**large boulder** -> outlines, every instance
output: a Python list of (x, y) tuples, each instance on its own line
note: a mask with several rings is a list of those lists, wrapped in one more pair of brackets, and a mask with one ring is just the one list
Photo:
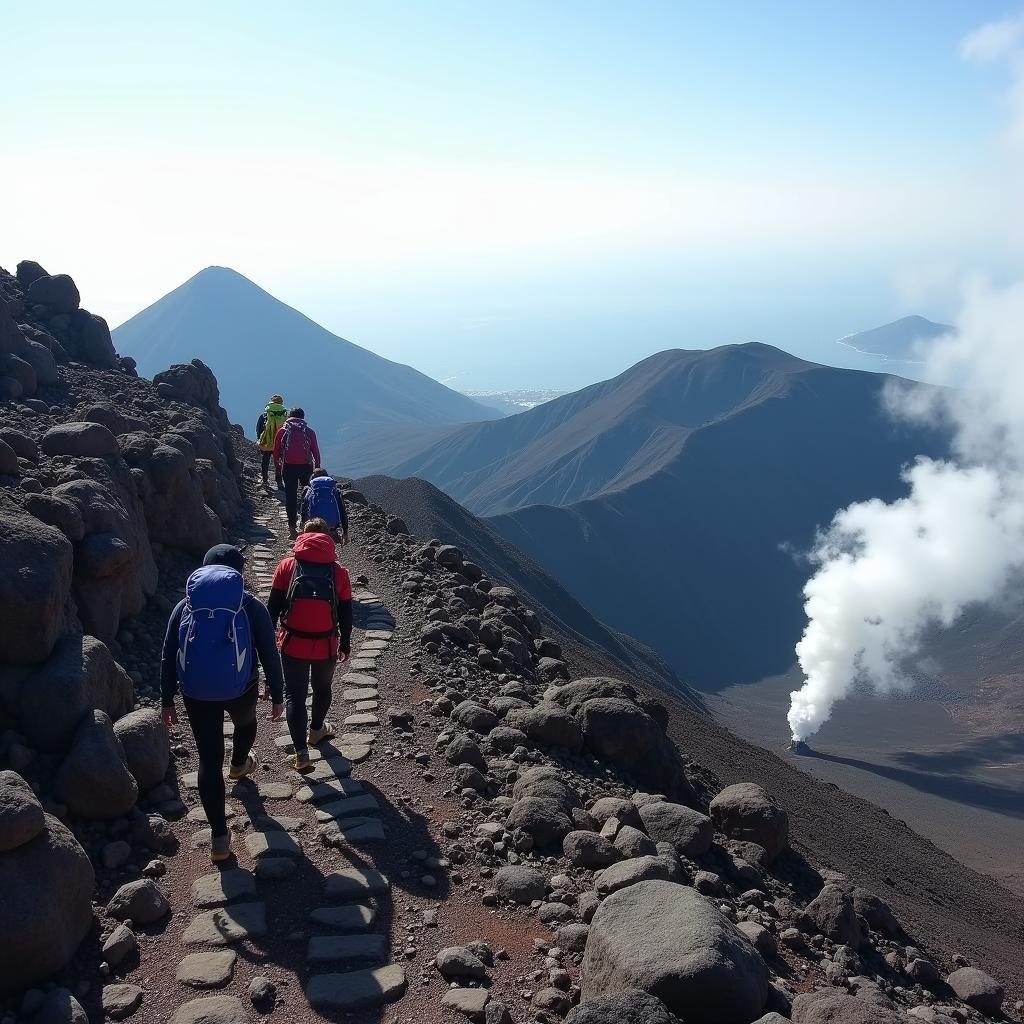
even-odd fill
[(29, 785), (21, 776), (12, 771), (1, 771), (0, 776), (0, 854), (21, 846), (35, 838), (45, 826), (45, 816), (39, 801)]
[(73, 560), (72, 546), (59, 531), (30, 517), (0, 512), (0, 619), (4, 623), (0, 633), (0, 663), (33, 664), (43, 661), (49, 656), (58, 638), (67, 627)]
[(680, 877), (680, 869), (677, 861), (666, 857), (651, 855), (643, 855), (621, 861), (606, 868), (595, 877), (595, 889), (602, 896), (633, 886), (639, 882), (652, 880), (677, 881)]
[(904, 1024), (905, 1018), (895, 1010), (892, 1003), (874, 989), (870, 989), (863, 995), (854, 995), (834, 989), (825, 989), (798, 995), (793, 1002), (792, 1017), (793, 1024)]
[(84, 717), (75, 734), (70, 751), (61, 764), (54, 781), (54, 793), (59, 800), (67, 805), (72, 814), (88, 819), (106, 820), (122, 816), (132, 809), (138, 796), (138, 786), (128, 769), (124, 752), (114, 732), (110, 718), (100, 709)]
[(30, 260), (23, 260), (18, 263), (16, 267), (16, 277), (22, 288), (26, 290), (38, 279), (50, 276), (48, 273), (38, 262)]
[(549, 690), (545, 698), (564, 708), (575, 717), (583, 732), (585, 746), (598, 758), (618, 766), (646, 785), (670, 795), (687, 795), (688, 791), (678, 755), (666, 732), (661, 707), (653, 702), (642, 702), (634, 689), (618, 680), (597, 677), (577, 681)]
[(0, 975), (0, 996), (21, 991), (63, 969), (92, 925), (92, 897), (95, 878), (90, 860), (71, 832), (55, 818), (46, 815), (46, 827), (27, 843), (0, 854)]
[(845, 944), (856, 950), (861, 944), (864, 938), (862, 926), (857, 916), (850, 893), (843, 887), (835, 883), (827, 883), (815, 899), (805, 908), (805, 918), (812, 927), (823, 935), (835, 942)]
[(902, 929), (890, 906), (877, 895), (861, 888), (853, 888), (852, 897), (855, 910), (867, 923), (872, 930), (879, 932), (891, 938), (899, 938), (902, 934)]
[(676, 1024), (677, 1018), (669, 1012), (661, 1000), (639, 989), (630, 989), (613, 995), (600, 997), (582, 1004), (571, 1010), (565, 1019), (566, 1024)]
[(536, 900), (543, 900), (546, 894), (546, 883), (543, 875), (535, 869), (525, 865), (505, 865), (496, 872), (494, 878), (494, 887), (499, 899), (527, 906)]
[(108, 428), (98, 423), (84, 422), (65, 422), (50, 428), (44, 435), (41, 442), (41, 447), (44, 453), (50, 456), (70, 456), (99, 458), (118, 455), (119, 451), (116, 438)]
[(78, 314), (76, 325), (79, 331), (76, 341), (76, 352), (80, 360), (91, 365), (109, 369), (114, 366), (117, 358), (106, 319), (81, 309)]
[(79, 308), (80, 302), (79, 290), (71, 277), (65, 273), (50, 276), (38, 277), (29, 284), (26, 293), (26, 300), (31, 304), (45, 305), (53, 314), (71, 314)]
[(769, 992), (768, 970), (761, 956), (718, 908), (692, 889), (669, 881), (643, 881), (606, 897), (592, 920), (581, 972), (582, 997), (586, 1000), (638, 988), (660, 999), (670, 1011), (685, 1018), (687, 1024), (749, 1024), (761, 1015)]
[(661, 801), (645, 804), (638, 809), (646, 831), (652, 840), (670, 842), (679, 854), (694, 859), (709, 850), (714, 838), (714, 825), (709, 817), (684, 805)]
[(988, 1016), (1000, 1015), (1004, 994), (1003, 986), (985, 972), (971, 967), (962, 967), (948, 976), (947, 983), (961, 1000), (980, 1012)]
[(593, 831), (575, 830), (567, 834), (563, 840), (563, 854), (573, 866), (591, 869), (603, 868), (621, 859), (621, 853), (608, 839)]
[(15, 379), (20, 384), (23, 396), (29, 397), (35, 394), (38, 386), (38, 380), (36, 372), (32, 364), (20, 356), (9, 353), (0, 353), (0, 375)]
[(731, 785), (716, 796), (710, 804), (710, 813), (716, 828), (730, 838), (756, 843), (765, 849), (769, 862), (777, 857), (788, 846), (788, 815), (758, 784), (748, 782)]
[(533, 708), (514, 709), (507, 714), (504, 721), (507, 727), (519, 729), (538, 745), (563, 748), (578, 754), (583, 748), (583, 732), (575, 718), (559, 705), (549, 702), (542, 702)]
[(70, 633), (62, 637), (48, 660), (21, 683), (18, 693), (17, 708), (18, 727), (36, 748), (49, 751), (61, 751), (66, 749), (84, 716), (93, 709), (101, 709), (114, 721), (128, 713), (134, 705), (134, 688), (131, 678), (115, 660), (105, 644), (93, 637), (79, 633)]
[(125, 754), (128, 768), (138, 785), (140, 791), (148, 790), (164, 781), (170, 760), (169, 737), (159, 712), (152, 708), (139, 708), (118, 719), (114, 725), (114, 731)]

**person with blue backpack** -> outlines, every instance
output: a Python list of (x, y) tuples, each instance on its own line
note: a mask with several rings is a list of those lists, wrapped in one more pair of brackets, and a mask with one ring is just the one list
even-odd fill
[(231, 780), (240, 780), (255, 771), (255, 761), (250, 753), (257, 735), (258, 659), (271, 692), (273, 721), (281, 720), (284, 709), (284, 680), (272, 620), (266, 606), (243, 586), (243, 553), (229, 544), (217, 544), (206, 553), (202, 567), (194, 571), (186, 581), (185, 598), (176, 605), (168, 622), (161, 662), (162, 719), (168, 730), (178, 723), (174, 700), (179, 689), (196, 745), (199, 762), (197, 790), (211, 830), (211, 860), (216, 863), (226, 860), (231, 854), (231, 839), (226, 820), (223, 766), (225, 750), (224, 717), (226, 713), (233, 722), (233, 745), (229, 774)]
[(309, 484), (304, 488), (300, 505), (300, 521), (304, 529), (307, 522), (315, 518), (325, 521), (331, 533), (343, 546), (349, 543), (347, 514), (340, 488), (334, 478), (323, 468), (319, 468), (313, 472)]

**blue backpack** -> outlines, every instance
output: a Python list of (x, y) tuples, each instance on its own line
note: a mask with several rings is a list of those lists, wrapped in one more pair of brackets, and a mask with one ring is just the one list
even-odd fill
[(249, 619), (244, 610), (245, 593), (242, 575), (228, 566), (212, 565), (196, 569), (187, 579), (185, 604), (179, 626), (177, 676), (184, 695), (198, 700), (229, 700), (244, 693), (254, 675), (253, 644)]
[(308, 518), (323, 518), (330, 527), (337, 527), (341, 521), (335, 481), (331, 476), (313, 478), (309, 483), (310, 491), (307, 503)]

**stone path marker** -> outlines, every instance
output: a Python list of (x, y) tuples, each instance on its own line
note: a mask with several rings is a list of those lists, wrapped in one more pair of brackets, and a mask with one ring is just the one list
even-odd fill
[(248, 1024), (249, 1019), (243, 1005), (239, 999), (233, 996), (222, 995), (196, 999), (186, 1003), (178, 1009), (171, 1019), (170, 1024)]
[(312, 1007), (321, 1012), (344, 1012), (366, 1007), (372, 1007), (396, 1000), (404, 994), (406, 987), (405, 970), (399, 964), (391, 964), (381, 968), (344, 973), (332, 973), (315, 975), (310, 978), (306, 991), (307, 999)]
[(371, 926), (375, 918), (376, 914), (372, 908), (361, 904), (346, 904), (338, 906), (317, 908), (310, 912), (310, 919), (313, 923), (339, 931), (362, 931)]
[(322, 804), (316, 811), (317, 820), (322, 822), (365, 814), (379, 811), (380, 806), (376, 798), (370, 794), (365, 794), (345, 798)]
[(318, 782), (313, 782), (299, 789), (295, 798), (301, 803), (317, 803), (336, 800), (340, 797), (346, 797), (358, 795), (365, 792), (363, 784), (350, 778), (336, 778)]
[(209, 952), (193, 953), (186, 955), (179, 964), (176, 977), (179, 982), (194, 988), (216, 988), (227, 984), (233, 975), (237, 954), (232, 950), (219, 950)]
[(313, 936), (309, 941), (307, 953), (307, 963), (314, 964), (363, 961), (379, 961), (384, 958), (387, 946), (385, 936), (381, 934), (362, 934), (364, 935)]
[(264, 902), (250, 902), (237, 904), (203, 913), (194, 918), (186, 928), (182, 938), (182, 944), (216, 947), (229, 945), (251, 938), (261, 937), (267, 934), (266, 909)]
[(227, 904), (256, 894), (255, 879), (251, 872), (240, 868), (234, 868), (202, 876), (193, 882), (191, 891), (194, 905), (198, 908), (210, 908), (223, 906)]
[(288, 832), (282, 831), (253, 832), (245, 836), (245, 845), (248, 852), (253, 858), (259, 858), (267, 856), (290, 856), (297, 857), (302, 855), (301, 848), (296, 841)]

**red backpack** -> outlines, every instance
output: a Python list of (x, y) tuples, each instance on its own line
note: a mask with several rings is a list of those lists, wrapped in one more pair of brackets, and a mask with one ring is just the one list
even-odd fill
[(285, 641), (291, 636), (313, 640), (329, 639), (338, 633), (338, 609), (335, 570), (335, 563), (315, 563), (296, 559), (286, 596), (286, 608), (282, 618), (282, 624), (287, 634)]

